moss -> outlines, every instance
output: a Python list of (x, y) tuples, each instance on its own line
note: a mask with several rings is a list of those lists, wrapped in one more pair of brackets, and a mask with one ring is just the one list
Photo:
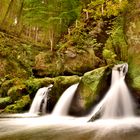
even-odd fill
[(10, 88), (15, 85), (21, 84), (23, 81), (21, 79), (17, 78), (7, 79), (6, 77), (2, 79), (1, 82), (0, 95), (3, 97), (7, 96), (7, 93)]
[(23, 39), (16, 37), (9, 34), (3, 33), (0, 32), (0, 34), (3, 34), (0, 37), (0, 65), (2, 66), (0, 70), (0, 75), (2, 78), (6, 76), (4, 75), (10, 75), (12, 78), (17, 77), (24, 79), (28, 79), (29, 77), (33, 75), (32, 70), (32, 68), (35, 64), (35, 57), (41, 52), (46, 52), (46, 48), (44, 47), (39, 46), (31, 44), (32, 43), (25, 40), (21, 40)]
[(111, 64), (115, 62), (116, 61), (127, 61), (128, 59), (128, 46), (125, 38), (124, 29), (124, 18), (122, 16), (118, 16), (120, 17), (117, 17), (113, 23), (113, 26), (110, 32), (110, 36), (106, 42), (105, 47), (103, 53), (103, 55), (107, 63), (107, 64)]
[(13, 102), (14, 101), (15, 101), (19, 99), (24, 95), (27, 94), (27, 89), (25, 85), (23, 83), (22, 85), (18, 85), (14, 86), (9, 89), (7, 94), (9, 95), (7, 96), (10, 96)]
[(53, 83), (53, 78), (29, 78), (29, 79), (25, 81), (25, 84), (27, 88), (28, 93), (31, 94), (35, 94), (38, 89), (42, 87), (47, 86), (52, 83)]
[[(82, 98), (83, 105), (85, 109), (87, 109), (91, 107), (92, 105), (93, 104), (101, 98), (102, 94), (106, 91), (109, 85), (109, 81), (107, 81), (109, 78), (110, 72), (111, 72), (109, 68), (110, 67), (103, 67), (96, 69), (92, 71), (85, 73), (81, 80), (79, 88), (80, 88), (79, 92)], [(107, 82), (104, 82), (105, 81)]]
[(114, 64), (116, 60), (116, 56), (117, 56), (113, 51), (106, 49), (104, 49), (103, 52), (103, 56), (105, 59), (108, 65), (109, 64)]
[(140, 76), (136, 77), (133, 79), (133, 82), (131, 86), (136, 90), (140, 90)]
[(136, 91), (140, 91), (140, 69), (139, 71), (140, 67), (140, 61), (139, 63), (140, 56), (139, 58), (140, 54), (138, 56), (138, 54), (132, 57), (129, 57), (129, 69), (128, 73), (129, 77), (129, 83), (128, 83), (130, 87)]
[(0, 98), (0, 109), (3, 109), (8, 105), (12, 103), (12, 101), (10, 97), (3, 97), (5, 98)]
[(136, 1), (138, 0), (134, 0), (132, 1), (131, 1), (127, 10), (127, 12), (125, 18), (126, 22), (125, 23), (125, 31), (126, 37), (128, 44), (128, 53), (129, 71), (129, 83), (128, 83), (131, 89), (132, 90), (136, 92), (134, 93), (139, 93), (140, 91), (140, 59), (140, 33), (140, 20), (139, 18), (140, 12), (139, 8), (140, 2)]
[(25, 95), (27, 96), (22, 96), (22, 98), (14, 103), (15, 104), (9, 105), (4, 109), (5, 114), (6, 113), (20, 113), (27, 110), (28, 108), (29, 110), (30, 101), (31, 103), (29, 96), (30, 95)]
[(80, 81), (80, 77), (75, 75), (71, 76), (59, 76), (55, 78), (54, 79), (54, 85), (53, 89), (52, 94), (56, 100), (57, 99), (58, 99), (65, 89), (66, 89), (73, 84), (78, 83)]

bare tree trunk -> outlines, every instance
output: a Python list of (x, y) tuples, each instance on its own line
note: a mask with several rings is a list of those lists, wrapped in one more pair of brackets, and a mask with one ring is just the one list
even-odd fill
[(16, 29), (18, 32), (18, 36), (20, 36), (21, 35), (23, 31), (25, 26), (22, 24), (21, 18), (24, 4), (24, 0), (21, 0), (21, 5), (19, 11), (17, 15), (17, 20)]
[(78, 20), (76, 20), (75, 28), (76, 27), (77, 29), (78, 25)]
[(21, 1), (21, 5), (19, 11), (17, 15), (17, 26), (20, 22), (20, 21), (23, 9), (24, 4), (24, 0), (19, 0)]
[(11, 0), (9, 4), (8, 8), (4, 17), (2, 21), (1, 26), (4, 26), (6, 21), (6, 19), (11, 9), (14, 2), (14, 0)]
[(55, 31), (51, 30), (49, 32), (49, 37), (51, 49), (51, 51), (53, 51), (54, 45), (54, 32)]
[(35, 41), (37, 44), (38, 40), (38, 27), (36, 27), (35, 30)]
[(28, 35), (30, 39), (31, 35), (32, 28), (33, 27), (29, 26)]
[(89, 14), (87, 10), (86, 12), (86, 18), (88, 21), (89, 18)]
[(72, 34), (71, 33), (71, 31), (69, 27), (68, 29), (68, 35)]
[(104, 5), (102, 3), (102, 7), (101, 10), (103, 16), (104, 10), (104, 6), (103, 8)]

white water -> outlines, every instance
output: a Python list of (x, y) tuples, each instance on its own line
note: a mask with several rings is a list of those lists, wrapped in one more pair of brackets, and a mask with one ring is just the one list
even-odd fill
[[(106, 119), (115, 118), (119, 118), (135, 116), (134, 113), (134, 104), (131, 96), (130, 95), (128, 88), (124, 80), (126, 72), (127, 72), (128, 66), (127, 64), (121, 64), (123, 65), (118, 65), (113, 68), (112, 73), (111, 86), (109, 90), (106, 95), (101, 101), (95, 108), (92, 113), (92, 116), (96, 115), (99, 111), (100, 112), (101, 118), (108, 118)], [(119, 71), (118, 69), (119, 67)]]
[(61, 115), (59, 116), (63, 115), (67, 115), (69, 110), (69, 108), (71, 104), (73, 97), (79, 84), (80, 83), (76, 84), (75, 84), (66, 89), (62, 95), (61, 96), (54, 108), (52, 114), (53, 115)]
[(52, 85), (47, 86), (49, 87), (44, 87), (39, 89), (36, 94), (33, 101), (31, 106), (29, 110), (29, 113), (33, 114), (37, 114), (41, 111), (44, 115), (46, 113), (47, 101), (48, 92), (49, 92), (52, 86)]

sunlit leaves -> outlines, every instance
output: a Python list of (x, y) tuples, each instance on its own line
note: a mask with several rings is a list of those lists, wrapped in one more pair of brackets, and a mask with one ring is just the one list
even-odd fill
[(84, 9), (85, 12), (87, 12), (92, 15), (93, 18), (97, 19), (101, 17), (108, 17), (108, 18), (112, 16), (116, 16), (125, 9), (126, 6), (128, 2), (127, 0), (122, 0), (124, 1), (118, 0), (95, 0), (93, 1), (89, 4), (87, 9)]

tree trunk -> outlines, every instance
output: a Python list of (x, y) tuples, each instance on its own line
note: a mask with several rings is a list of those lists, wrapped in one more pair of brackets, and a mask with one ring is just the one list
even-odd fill
[(89, 18), (89, 14), (87, 10), (86, 12), (86, 18), (88, 21)]
[(102, 7), (101, 10), (103, 16), (104, 10), (104, 6), (103, 8), (104, 5), (102, 3)]
[(14, 1), (15, 0), (11, 0), (9, 4), (8, 8), (4, 17), (2, 21), (1, 26), (2, 27), (6, 25), (6, 19), (13, 5)]
[(49, 37), (51, 49), (52, 52), (54, 48), (54, 32), (55, 31), (51, 30), (49, 32)]
[(24, 0), (21, 0), (23, 1), (19, 0), (21, 1), (21, 4), (19, 11), (17, 15), (17, 25), (19, 25), (21, 17), (24, 4)]
[(22, 33), (24, 29), (24, 25), (22, 23), (21, 18), (24, 4), (24, 0), (22, 0), (21, 3), (21, 5), (19, 11), (17, 15), (17, 19), (16, 30), (18, 31), (18, 35), (19, 37)]

